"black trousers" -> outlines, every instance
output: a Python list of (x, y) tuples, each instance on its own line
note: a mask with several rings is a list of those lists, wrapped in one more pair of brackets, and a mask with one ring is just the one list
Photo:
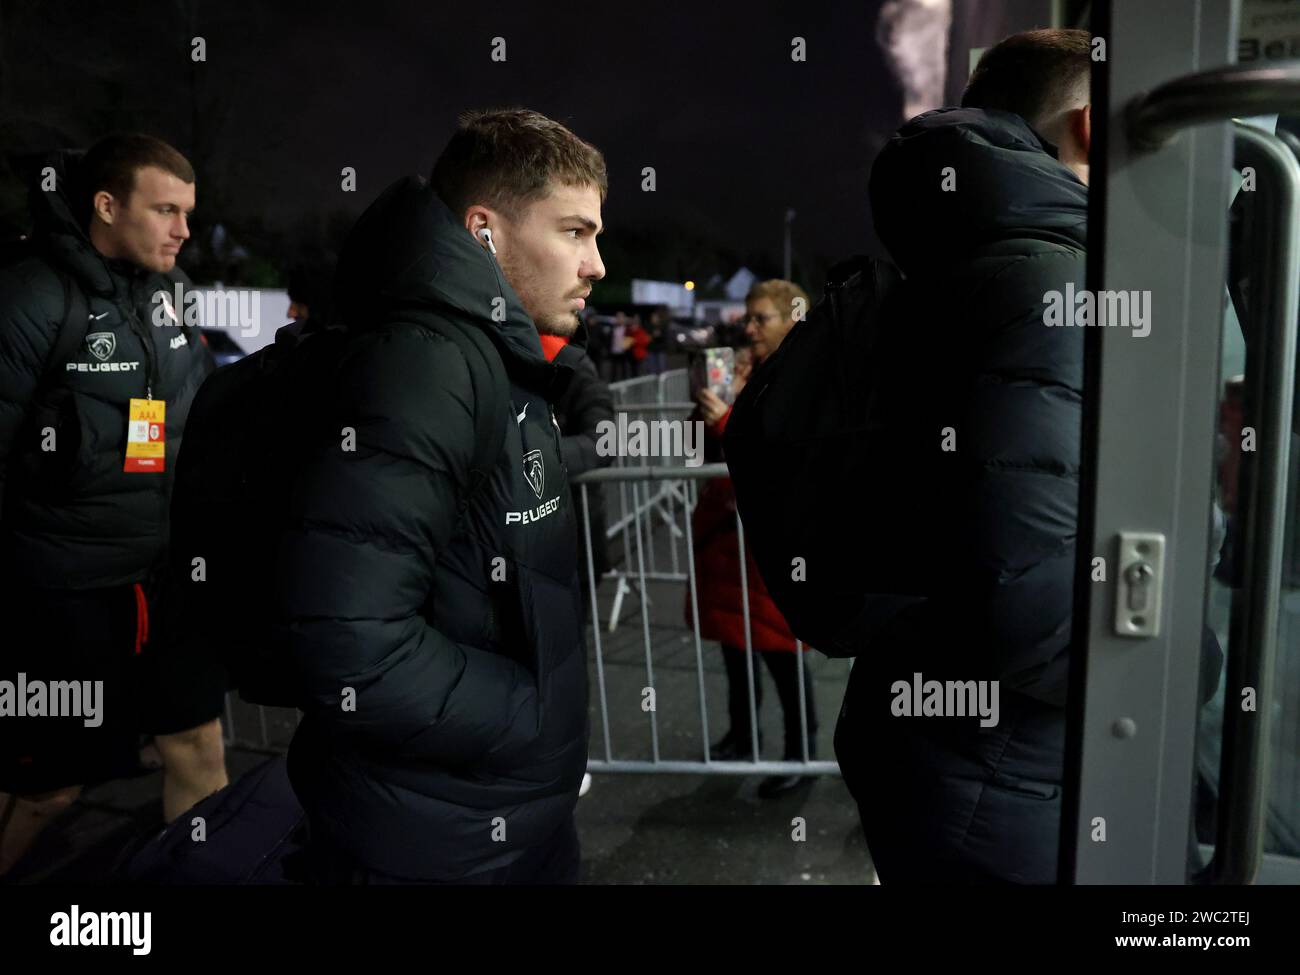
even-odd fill
[[(774, 682), (783, 712), (784, 734), (784, 760), (802, 760), (799, 701), (798, 668), (802, 664), (804, 675), (804, 693), (810, 758), (815, 756), (817, 723), (815, 711), (811, 676), (803, 652), (771, 651), (757, 651), (755, 655), (764, 662)], [(722, 649), (728, 681), (729, 720), (732, 732), (748, 741), (750, 724), (746, 656), (745, 649), (724, 645)], [(761, 709), (763, 686), (760, 669), (755, 667), (755, 710)]]
[(309, 881), (323, 885), (577, 885), (580, 877), (580, 844), (574, 820), (571, 814), (548, 841), (529, 849), (518, 859), (507, 866), (474, 874), (461, 879), (445, 881), (391, 875), (358, 864), (340, 851), (327, 848), (318, 841), (312, 841), (307, 853)]

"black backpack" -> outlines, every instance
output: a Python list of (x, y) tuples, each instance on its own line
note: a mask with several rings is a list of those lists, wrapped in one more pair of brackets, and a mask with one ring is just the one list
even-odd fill
[(113, 880), (130, 885), (292, 884), (310, 882), (308, 820), (292, 789), (284, 756), (273, 757), (219, 791), (205, 798), (166, 827), (127, 846), (113, 868)]
[(897, 270), (887, 262), (862, 256), (831, 268), (822, 300), (791, 330), (776, 351), (757, 367), (735, 403), (724, 433), (724, 449), (748, 546), (771, 597), (798, 638), (830, 656), (852, 656), (861, 649), (861, 635), (919, 599), (924, 564), (905, 542), (909, 503), (898, 475), (918, 449), (893, 420), (885, 370), (905, 367), (884, 354), (889, 329), (900, 324), (906, 289)]
[[(191, 407), (177, 467), (171, 511), (171, 558), (162, 605), (161, 639), (199, 660), (219, 660), (242, 698), (251, 703), (284, 707), (298, 706), (295, 682), (276, 640), (276, 550), (288, 508), (294, 477), (307, 451), (328, 440), (339, 444), (344, 420), (333, 413), (334, 380), (347, 356), (371, 336), (308, 322), (281, 327), (273, 344), (214, 372), (202, 385)], [(460, 512), (462, 517), (471, 495), (487, 478), (504, 445), (510, 410), (509, 389), (500, 355), (481, 329), (430, 316), (418, 316), (424, 324), (403, 323), (388, 328), (429, 327), (454, 342), (465, 356), (482, 409), (477, 410), (476, 451)]]

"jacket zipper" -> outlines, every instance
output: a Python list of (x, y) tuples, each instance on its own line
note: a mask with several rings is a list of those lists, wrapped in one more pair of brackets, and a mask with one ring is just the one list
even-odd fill
[(127, 306), (127, 317), (129, 328), (142, 344), (146, 362), (146, 399), (153, 400), (152, 391), (156, 384), (160, 386), (160, 374), (156, 349), (152, 341), (152, 337), (136, 315), (133, 307)]

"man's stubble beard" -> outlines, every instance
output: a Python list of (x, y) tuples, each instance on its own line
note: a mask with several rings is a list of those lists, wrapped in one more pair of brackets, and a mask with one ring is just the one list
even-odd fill
[(547, 316), (534, 319), (539, 334), (569, 338), (577, 332), (579, 322), (575, 313), (564, 313), (559, 315)]
[(529, 273), (503, 257), (499, 262), (502, 272), (515, 291), (529, 316), (533, 321), (539, 334), (569, 338), (577, 332), (579, 322), (576, 313), (564, 312), (549, 314), (539, 313), (536, 307), (535, 292), (535, 278)]

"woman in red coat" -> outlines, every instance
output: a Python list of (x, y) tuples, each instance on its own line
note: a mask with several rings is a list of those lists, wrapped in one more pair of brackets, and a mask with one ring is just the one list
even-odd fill
[[(730, 727), (726, 735), (710, 750), (714, 761), (750, 760), (753, 756), (750, 726), (744, 610), (746, 592), (741, 583), (739, 535), (737, 531), (735, 498), (730, 478), (719, 478), (704, 483), (692, 519), (701, 637), (720, 642), (727, 671)], [(795, 638), (767, 591), (752, 556), (747, 552), (745, 569), (752, 646), (772, 677), (784, 714), (784, 759), (802, 760), (799, 689), (799, 667), (803, 668), (804, 702), (810, 759), (815, 757), (816, 722), (811, 679), (803, 654), (797, 652)], [(751, 341), (754, 364), (773, 352), (795, 323), (796, 312), (807, 309), (807, 295), (796, 285), (779, 279), (757, 283), (746, 299), (745, 331)], [(706, 459), (721, 458), (721, 437), (730, 415), (730, 406), (707, 388), (699, 391), (697, 416), (705, 422)], [(805, 776), (770, 776), (760, 785), (759, 794), (767, 798), (792, 790), (806, 781)], [(732, 401), (743, 386), (749, 370), (738, 363), (732, 388)], [(754, 667), (755, 709), (762, 701), (761, 668)], [(686, 608), (688, 625), (693, 621), (689, 599)]]

